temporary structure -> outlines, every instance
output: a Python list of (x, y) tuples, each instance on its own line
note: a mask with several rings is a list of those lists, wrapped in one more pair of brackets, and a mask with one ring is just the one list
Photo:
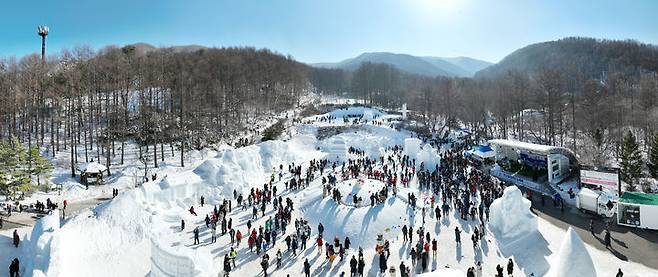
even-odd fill
[(103, 172), (106, 172), (108, 170), (107, 167), (97, 162), (90, 162), (82, 165), (78, 167), (78, 171), (80, 172), (81, 176), (81, 181), (85, 184), (89, 184), (93, 183), (102, 184)]
[(658, 230), (658, 194), (650, 194), (638, 192), (624, 192), (618, 201), (618, 224), (633, 227), (653, 229)]

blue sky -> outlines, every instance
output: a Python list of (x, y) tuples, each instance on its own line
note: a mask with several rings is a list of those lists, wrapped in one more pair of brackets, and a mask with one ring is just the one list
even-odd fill
[(48, 38), (49, 53), (82, 44), (97, 48), (110, 44), (123, 45), (142, 41), (157, 46), (192, 44), (211, 46), (245, 46), (266, 47), (283, 54), (289, 54), (302, 62), (332, 62), (355, 56), (363, 52), (386, 51), (419, 55), (444, 56), (467, 56), (496, 62), (511, 52), (528, 44), (571, 36), (582, 36), (616, 39), (633, 39), (658, 45), (658, 1), (598, 1), (468, 0), (274, 0), (266, 1), (236, 0), (232, 1), (212, 0), (115, 0), (111, 1), (89, 0), (61, 0), (55, 1), (22, 0), (18, 1), (4, 1), (0, 18), (0, 57), (19, 56), (40, 51), (40, 45), (35, 26), (42, 24), (50, 25), (51, 33)]

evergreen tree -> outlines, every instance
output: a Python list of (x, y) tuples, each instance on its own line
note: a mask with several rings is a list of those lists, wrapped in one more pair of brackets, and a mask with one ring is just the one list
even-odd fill
[(0, 193), (14, 198), (18, 192), (28, 192), (32, 187), (32, 181), (31, 176), (36, 174), (37, 180), (37, 184), (40, 184), (40, 177), (51, 171), (53, 167), (49, 160), (39, 153), (39, 149), (35, 147), (30, 150), (26, 149), (19, 141), (16, 137), (9, 140), (0, 140)]
[(652, 178), (658, 178), (658, 133), (656, 133), (653, 138), (653, 141), (649, 152), (647, 165), (649, 169)]
[(32, 165), (29, 172), (37, 177), (37, 186), (41, 186), (40, 180), (41, 176), (45, 175), (53, 169), (53, 167), (49, 160), (39, 153), (39, 149), (35, 147), (31, 149), (32, 153), (28, 156), (32, 159), (30, 164)]
[(627, 189), (630, 191), (634, 191), (638, 189), (636, 184), (639, 177), (641, 177), (642, 169), (643, 164), (640, 151), (635, 136), (629, 131), (625, 137), (623, 141), (621, 163), (621, 174), (622, 180), (628, 184)]

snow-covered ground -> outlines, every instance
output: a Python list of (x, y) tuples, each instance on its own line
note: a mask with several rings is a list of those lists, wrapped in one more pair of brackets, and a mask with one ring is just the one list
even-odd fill
[[(274, 276), (301, 276), (305, 258), (311, 265), (311, 276), (338, 276), (342, 271), (349, 275), (349, 261), (359, 245), (364, 248), (366, 276), (376, 276), (379, 264), (375, 249), (377, 233), (390, 241), (391, 256), (387, 265), (398, 267), (401, 261), (410, 266), (410, 245), (401, 239), (402, 225), (414, 226), (415, 230), (421, 226), (437, 238), (439, 247), (437, 259), (430, 258), (430, 268), (433, 272), (421, 276), (462, 276), (477, 261), (483, 262), (483, 276), (494, 276), (496, 265), (506, 266), (509, 257), (515, 261), (515, 272), (521, 271), (525, 275), (544, 276), (551, 270), (559, 272), (572, 266), (564, 262), (575, 248), (579, 256), (588, 253), (598, 276), (613, 276), (620, 267), (629, 276), (657, 276), (658, 272), (639, 264), (621, 261), (611, 254), (582, 243), (573, 232), (567, 232), (540, 218), (523, 219), (505, 218), (507, 229), (528, 222), (537, 225), (522, 230), (523, 236), (512, 240), (498, 240), (491, 231), (502, 229), (497, 225), (489, 231), (478, 249), (473, 247), (469, 239), (477, 223), (461, 220), (455, 210), (438, 222), (430, 210), (424, 225), (419, 209), (413, 210), (408, 206), (406, 196), (408, 191), (418, 192), (416, 182), (375, 207), (340, 204), (323, 197), (321, 178), (314, 179), (307, 188), (294, 191), (285, 189), (284, 182), (288, 180), (287, 165), (293, 163), (306, 169), (312, 159), (346, 160), (354, 157), (346, 151), (350, 146), (364, 151), (368, 157), (375, 158), (385, 153), (387, 148), (396, 145), (404, 146), (406, 153), (432, 167), (439, 163), (439, 151), (423, 144), (410, 133), (393, 129), (388, 123), (399, 118), (376, 109), (360, 107), (340, 110), (303, 119), (309, 124), (296, 125), (293, 137), (284, 141), (271, 141), (239, 148), (224, 146), (214, 151), (195, 152), (190, 155), (192, 162), (184, 168), (166, 164), (158, 171), (158, 179), (135, 189), (127, 189), (115, 199), (59, 223), (57, 214), (47, 217), (32, 230), (20, 230), (29, 239), (16, 250), (10, 245), (9, 230), (0, 235), (0, 266), (6, 267), (13, 256), (20, 257), (24, 276), (144, 276), (153, 271), (195, 271), (197, 276), (217, 276), (222, 268), (223, 260), (231, 247), (229, 235), (220, 236), (215, 244), (210, 241), (210, 231), (204, 224), (204, 215), (211, 213), (214, 205), (225, 199), (233, 199), (233, 191), (248, 193), (251, 188), (261, 186), (279, 173), (278, 166), (284, 165), (283, 179), (275, 178), (274, 184), (283, 198), (290, 197), (294, 203), (293, 219), (302, 218), (309, 221), (312, 228), (312, 238), (317, 235), (316, 227), (320, 222), (326, 227), (324, 237), (328, 239), (349, 237), (353, 246), (347, 252), (345, 260), (329, 264), (310, 238), (307, 249), (294, 256), (287, 252), (284, 237), (294, 231), (294, 226), (289, 226), (286, 233), (278, 238), (276, 245), (267, 251)], [(245, 238), (237, 250), (236, 268), (231, 276), (262, 276), (259, 256), (249, 251)], [(356, 193), (369, 204), (368, 196), (382, 186), (380, 182), (361, 177), (356, 179), (340, 180), (338, 185), (348, 204), (352, 193)], [(135, 186), (129, 169), (138, 165), (129, 163), (120, 175), (106, 181), (110, 187), (127, 188)], [(227, 216), (233, 218), (233, 227), (246, 234), (246, 221), (251, 219), (251, 208), (243, 210), (235, 207)], [(528, 216), (527, 207), (511, 194), (500, 207), (516, 209), (508, 214)], [(315, 137), (318, 127), (351, 126), (346, 132), (321, 140)], [(263, 226), (273, 212), (269, 205), (265, 216), (252, 221), (253, 226)], [(278, 249), (284, 251), (281, 269), (275, 269), (275, 254)], [(201, 243), (193, 246), (192, 229), (200, 227)], [(455, 244), (453, 229), (462, 228), (462, 244)], [(85, 195), (71, 184), (66, 197)], [(347, 115), (364, 121), (345, 123), (342, 118)], [(199, 207), (200, 196), (205, 196), (207, 205)], [(189, 214), (189, 206), (194, 206), (199, 216)], [(326, 116), (337, 117), (332, 121), (317, 121)], [(181, 218), (188, 224), (184, 230), (180, 230)]]

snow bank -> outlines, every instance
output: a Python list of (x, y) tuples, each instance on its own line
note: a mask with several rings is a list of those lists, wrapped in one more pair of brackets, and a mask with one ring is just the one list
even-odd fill
[[(113, 200), (90, 211), (82, 213), (69, 219), (61, 228), (53, 233), (49, 248), (50, 266), (44, 272), (46, 276), (132, 276), (143, 275), (148, 272), (150, 251), (145, 239), (149, 228), (150, 216), (141, 205), (143, 201), (140, 191), (130, 191), (120, 195)], [(38, 240), (40, 241), (48, 237), (41, 235)]]
[(164, 244), (151, 240), (151, 270), (148, 277), (181, 277), (204, 276), (213, 276), (217, 274), (213, 269), (213, 258), (209, 249), (201, 247), (202, 248), (192, 249), (185, 247), (169, 247)]
[(573, 229), (570, 226), (566, 235), (562, 242), (558, 255), (547, 276), (552, 277), (572, 276), (587, 277), (597, 277), (596, 269), (584, 243)]
[(505, 189), (502, 197), (494, 200), (490, 207), (490, 220), (489, 225), (499, 241), (505, 243), (519, 239), (529, 234), (537, 231), (538, 225), (536, 216), (530, 212), (531, 202), (524, 197), (518, 187), (514, 186), (510, 186)]
[(23, 260), (23, 264), (25, 268), (25, 272), (31, 273), (36, 276), (43, 275), (43, 272), (47, 272), (49, 266), (52, 238), (54, 233), (60, 229), (60, 215), (58, 210), (54, 210), (52, 213), (37, 221), (34, 226), (28, 244), (27, 242), (26, 256), (32, 257), (32, 259)]
[(404, 153), (413, 159), (415, 159), (417, 168), (419, 168), (421, 162), (425, 164), (425, 168), (432, 170), (438, 165), (440, 160), (437, 151), (428, 145), (423, 145), (420, 139), (414, 138), (408, 138), (404, 140)]

